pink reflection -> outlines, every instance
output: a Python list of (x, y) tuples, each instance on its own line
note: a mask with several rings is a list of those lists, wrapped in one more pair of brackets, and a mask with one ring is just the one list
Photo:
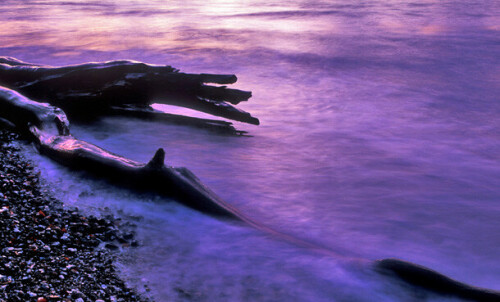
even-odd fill
[[(286, 16), (277, 18), (266, 14), (277, 12), (282, 16), (284, 8), (278, 5), (260, 6), (250, 2), (244, 3), (236, 3), (232, 1), (221, 1), (206, 3), (195, 1), (188, 3), (176, 1), (167, 5), (160, 3), (151, 3), (146, 1), (134, 2), (128, 9), (126, 5), (115, 6), (113, 2), (75, 1), (70, 3), (38, 1), (27, 4), (3, 4), (2, 8), (11, 13), (0, 16), (2, 23), (0, 30), (0, 37), (3, 47), (48, 47), (55, 49), (50, 53), (55, 56), (74, 56), (86, 51), (114, 52), (135, 49), (161, 51), (165, 49), (211, 49), (244, 50), (251, 46), (271, 46), (276, 49), (283, 48), (291, 50), (303, 49), (310, 44), (296, 38), (298, 35), (312, 33), (331, 33), (338, 32), (337, 26), (338, 22), (331, 22), (330, 18), (320, 16), (316, 19), (295, 17), (293, 11), (284, 11)], [(256, 13), (255, 17), (247, 15)], [(262, 31), (269, 34), (261, 35)], [(265, 13), (261, 18), (259, 13)]]

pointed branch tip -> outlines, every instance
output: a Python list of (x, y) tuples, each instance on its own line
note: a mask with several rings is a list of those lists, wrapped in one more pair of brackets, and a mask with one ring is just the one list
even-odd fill
[(153, 157), (147, 165), (148, 167), (153, 168), (162, 168), (164, 165), (165, 156), (165, 152), (163, 148), (159, 148)]

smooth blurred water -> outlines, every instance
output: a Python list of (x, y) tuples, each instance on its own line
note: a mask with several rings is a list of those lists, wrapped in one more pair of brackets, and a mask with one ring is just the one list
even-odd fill
[[(259, 223), (304, 240), (323, 246), (347, 257), (373, 259), (395, 257), (418, 263), (470, 284), (500, 290), (500, 97), (500, 4), (496, 1), (266, 1), (75, 1), (6, 1), (0, 4), (0, 53), (33, 62), (55, 65), (126, 58), (160, 64), (169, 64), (188, 72), (236, 73), (240, 78), (236, 87), (254, 91), (252, 100), (238, 106), (261, 119), (261, 127), (236, 123), (237, 129), (249, 131), (252, 137), (227, 137), (204, 130), (114, 117), (89, 125), (72, 125), (75, 136), (136, 160), (147, 162), (158, 147), (166, 148), (168, 164), (188, 167), (222, 198)], [(246, 226), (219, 221), (158, 198), (125, 192), (66, 170), (41, 157), (34, 157), (48, 180), (67, 203), (91, 210), (106, 206), (145, 217), (137, 226), (144, 245), (123, 259), (123, 270), (133, 284), (148, 283), (157, 300), (230, 301), (421, 301), (421, 297), (390, 280), (371, 273), (369, 267), (321, 255), (287, 243)]]

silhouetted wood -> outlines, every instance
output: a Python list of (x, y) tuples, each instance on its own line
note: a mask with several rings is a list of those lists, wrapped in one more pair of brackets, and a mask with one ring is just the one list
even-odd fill
[(21, 131), (27, 133), (38, 146), (39, 152), (67, 166), (89, 171), (121, 183), (155, 192), (172, 197), (193, 208), (209, 214), (231, 218), (239, 218), (235, 210), (219, 198), (209, 189), (191, 172), (187, 169), (182, 167), (169, 167), (164, 164), (165, 151), (160, 148), (149, 163), (144, 164), (119, 156), (87, 142), (76, 139), (70, 133), (69, 122), (65, 114), (61, 109), (48, 104), (33, 101), (14, 91), (0, 86), (0, 117), (11, 122)]
[(212, 130), (219, 133), (231, 135), (246, 136), (247, 132), (235, 129), (232, 123), (226, 121), (210, 119), (199, 118), (166, 113), (156, 110), (151, 107), (140, 107), (132, 105), (126, 106), (112, 106), (109, 114), (114, 114), (118, 115), (143, 119), (150, 121), (156, 121), (165, 122), (171, 124), (185, 125)]
[(375, 266), (376, 270), (384, 274), (389, 274), (398, 278), (410, 284), (439, 294), (456, 297), (472, 301), (496, 302), (500, 301), (500, 292), (475, 287), (459, 282), (437, 272), (419, 265), (397, 259), (385, 259), (376, 261)]
[(237, 104), (248, 99), (252, 96), (251, 92), (228, 88), (224, 86), (209, 86), (204, 83), (231, 84), (237, 81), (236, 75), (192, 74), (181, 73), (176, 69), (170, 66), (158, 66), (132, 61), (114, 61), (99, 63), (89, 63), (78, 65), (58, 67), (41, 66), (23, 62), (13, 58), (0, 57), (0, 85), (13, 89), (36, 101), (46, 101), (53, 105), (62, 109), (71, 116), (72, 114), (99, 115), (106, 114), (111, 106), (117, 106), (126, 104), (143, 105), (158, 103), (179, 106), (234, 120), (259, 125), (259, 120), (248, 113), (229, 104)]

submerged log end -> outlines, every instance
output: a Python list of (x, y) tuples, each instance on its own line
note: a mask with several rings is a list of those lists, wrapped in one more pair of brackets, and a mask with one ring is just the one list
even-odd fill
[(241, 216), (236, 209), (219, 198), (217, 195), (201, 182), (195, 174), (185, 167), (174, 167), (169, 172), (175, 179), (177, 191), (186, 205), (201, 212), (221, 218), (241, 220)]
[(428, 268), (409, 262), (397, 259), (383, 259), (375, 262), (375, 270), (380, 273), (386, 275), (390, 275), (399, 279), (411, 285), (439, 294), (458, 297), (464, 299), (475, 301), (500, 301), (500, 292), (475, 287), (452, 279), (442, 274)]
[(248, 123), (255, 125), (260, 125), (260, 120), (257, 118), (250, 116), (248, 120)]
[(159, 148), (156, 152), (151, 160), (146, 165), (147, 168), (154, 169), (160, 169), (164, 167), (165, 153), (164, 149), (163, 148)]

